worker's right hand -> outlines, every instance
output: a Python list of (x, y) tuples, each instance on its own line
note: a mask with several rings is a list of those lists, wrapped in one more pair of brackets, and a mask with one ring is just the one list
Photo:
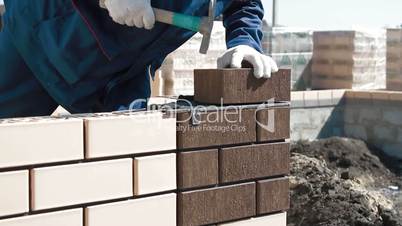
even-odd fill
[(115, 22), (122, 25), (133, 26), (140, 28), (152, 29), (155, 23), (155, 17), (154, 12), (151, 5), (151, 0), (105, 0), (105, 5), (110, 15)]

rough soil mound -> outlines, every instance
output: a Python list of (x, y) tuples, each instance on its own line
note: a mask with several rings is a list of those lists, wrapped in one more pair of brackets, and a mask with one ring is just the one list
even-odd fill
[(402, 219), (397, 210), (394, 201), (387, 188), (391, 186), (402, 186), (402, 180), (392, 172), (369, 150), (364, 142), (345, 138), (332, 138), (311, 142), (302, 141), (292, 145), (291, 168), (291, 209), (289, 213), (289, 225), (302, 226), (402, 226)]

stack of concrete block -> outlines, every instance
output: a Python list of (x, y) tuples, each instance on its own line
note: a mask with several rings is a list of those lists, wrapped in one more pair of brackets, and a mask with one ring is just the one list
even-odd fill
[[(287, 176), (289, 172), (289, 144), (286, 140), (289, 136), (290, 71), (281, 71), (272, 78), (263, 81), (253, 78), (251, 70), (195, 70), (195, 99), (198, 104), (220, 104), (219, 106), (213, 105), (196, 105), (188, 109), (184, 108), (177, 112), (178, 132), (177, 130), (178, 166), (178, 226), (201, 225), (265, 225), (286, 226), (286, 212), (289, 207), (289, 182)], [(277, 100), (265, 105), (262, 100)]]
[(383, 31), (369, 33), (356, 31), (329, 31), (325, 32), (314, 32), (314, 45), (312, 69), (312, 89), (381, 89), (385, 88), (385, 35)]
[(280, 68), (284, 68), (291, 69), (292, 73), (291, 78), (292, 83), (291, 84), (292, 90), (304, 90), (311, 87), (311, 63), (313, 48), (313, 31), (308, 29), (287, 27), (280, 27), (270, 28), (265, 22), (263, 27), (264, 37), (262, 43), (265, 54), (272, 56)]
[(398, 29), (387, 29), (387, 64), (386, 68), (387, 80), (387, 90), (402, 91), (402, 28)]

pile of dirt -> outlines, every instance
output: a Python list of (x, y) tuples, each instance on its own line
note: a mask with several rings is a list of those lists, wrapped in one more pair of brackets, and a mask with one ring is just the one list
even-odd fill
[(402, 219), (397, 210), (392, 196), (387, 194), (388, 187), (401, 187), (402, 180), (387, 168), (376, 155), (372, 153), (363, 141), (344, 138), (331, 138), (311, 142), (301, 141), (292, 145), (291, 168), (291, 209), (289, 213), (289, 225), (302, 226), (402, 226)]

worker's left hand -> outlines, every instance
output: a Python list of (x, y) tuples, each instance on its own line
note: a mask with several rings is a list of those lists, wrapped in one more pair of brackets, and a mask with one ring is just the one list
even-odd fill
[(246, 45), (240, 45), (233, 48), (227, 50), (218, 60), (218, 68), (228, 68), (226, 67), (235, 68), (242, 68), (242, 63), (244, 60), (252, 64), (254, 69), (254, 76), (257, 78), (270, 78), (272, 73), (278, 72), (278, 67), (274, 60), (270, 57), (260, 53), (253, 48)]
[(138, 28), (152, 29), (155, 23), (155, 17), (154, 12), (151, 5), (151, 0), (105, 0), (104, 4), (109, 12), (110, 15), (115, 22), (121, 24), (121, 25), (134, 26)]

